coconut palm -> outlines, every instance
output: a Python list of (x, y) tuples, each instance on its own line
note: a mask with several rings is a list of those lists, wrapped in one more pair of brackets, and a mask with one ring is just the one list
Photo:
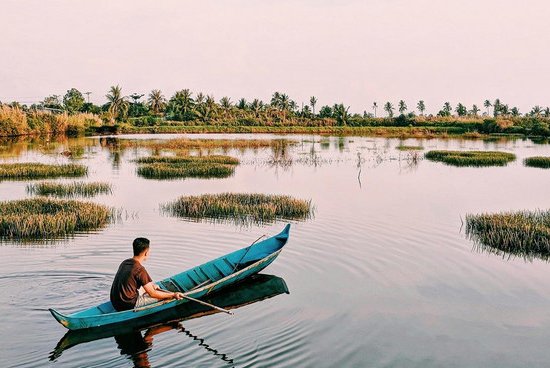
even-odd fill
[(537, 106), (534, 106), (530, 113), (533, 116), (540, 117), (541, 114), (543, 109), (539, 105), (535, 105)]
[(199, 92), (196, 97), (195, 100), (196, 103), (198, 104), (202, 104), (205, 100), (205, 95), (201, 92)]
[(420, 113), (420, 115), (424, 115), (424, 112), (426, 108), (424, 100), (420, 100), (417, 105), (417, 108)]
[(392, 103), (390, 102), (386, 102), (384, 106), (384, 110), (387, 112), (389, 117), (392, 118), (394, 113), (394, 107)]
[(518, 108), (517, 107), (513, 107), (511, 110), (512, 117), (513, 116), (515, 117), (520, 116), (520, 113)]
[(166, 102), (165, 98), (160, 90), (156, 89), (155, 89), (150, 92), (150, 93), (148, 97), (148, 104), (149, 108), (153, 111), (153, 113), (157, 115), (164, 110), (166, 106)]
[(487, 110), (487, 114), (488, 116), (490, 112), (489, 111), (489, 110), (492, 105), (492, 104), (488, 99), (484, 101), (484, 106)]
[(398, 104), (398, 109), (401, 115), (403, 115), (407, 110), (407, 106), (404, 100), (400, 100)]
[(378, 105), (376, 101), (374, 102), (373, 103), (372, 107), (374, 111), (374, 116), (376, 119), (377, 115), (377, 111)]
[(455, 110), (456, 111), (458, 116), (463, 116), (467, 115), (467, 108), (463, 104), (459, 102)]
[(236, 107), (242, 110), (246, 110), (248, 107), (248, 106), (247, 102), (245, 98), (242, 98), (237, 102)]
[(472, 106), (471, 113), (473, 116), (478, 116), (478, 114), (480, 110), (476, 104), (475, 104)]
[(311, 96), (313, 97), (310, 97), (310, 103), (312, 110), (313, 115), (315, 115), (315, 107), (317, 103), (317, 98), (315, 96)]
[(337, 121), (338, 125), (347, 125), (347, 124), (349, 117), (349, 107), (347, 107), (342, 104), (335, 104), (333, 108), (333, 112), (334, 116)]
[(192, 97), (192, 94), (189, 89), (182, 89), (184, 90), (176, 91), (175, 93), (168, 102), (166, 110), (168, 115), (177, 120), (191, 120), (194, 118), (193, 114), (193, 110), (195, 103)]
[(494, 102), (493, 105), (493, 113), (494, 117), (497, 117), (502, 111), (501, 112), (502, 107), (502, 103), (501, 103), (500, 99), (497, 98)]
[(125, 117), (128, 111), (129, 105), (128, 101), (127, 101), (126, 97), (122, 96), (122, 92), (121, 87), (117, 85), (118, 86), (111, 86), (109, 92), (106, 96), (108, 103), (108, 108), (109, 112), (113, 118), (119, 120)]

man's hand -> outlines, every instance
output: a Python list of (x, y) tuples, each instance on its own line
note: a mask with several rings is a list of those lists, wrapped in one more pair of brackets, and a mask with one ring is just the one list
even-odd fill
[(183, 298), (184, 297), (182, 293), (178, 292), (174, 292), (176, 293), (172, 293), (174, 294), (173, 297), (174, 298), (177, 300), (179, 300)]

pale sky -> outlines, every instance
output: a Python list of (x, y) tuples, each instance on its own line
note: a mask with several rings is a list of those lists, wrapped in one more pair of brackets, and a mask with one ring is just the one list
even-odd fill
[(546, 0), (519, 1), (503, 0), (376, 0), (354, 1), (302, 0), (242, 0), (238, 1), (132, 0), (0, 0), (0, 101), (35, 102), (50, 94), (63, 94), (71, 87), (92, 92), (91, 100), (101, 104), (110, 85), (120, 84), (125, 94), (144, 93), (158, 87), (168, 97), (176, 90), (185, 88), (214, 95), (217, 100), (227, 94), (234, 102), (241, 97), (269, 100), (273, 91), (285, 92), (299, 104), (308, 101), (311, 95), (318, 96), (318, 106), (340, 102), (350, 105), (353, 112), (371, 111), (372, 102), (405, 100), (412, 109), (420, 98), (426, 101), (429, 112), (437, 112), (445, 101), (482, 105), (485, 99), (499, 98), (524, 113), (534, 105), (550, 106), (550, 2)]

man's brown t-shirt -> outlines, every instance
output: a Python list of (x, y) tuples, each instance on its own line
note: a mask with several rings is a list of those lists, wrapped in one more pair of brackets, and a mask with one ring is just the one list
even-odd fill
[(131, 258), (122, 262), (113, 281), (110, 293), (110, 299), (113, 307), (118, 311), (133, 309), (139, 296), (138, 289), (152, 281), (151, 278), (143, 266), (137, 261)]

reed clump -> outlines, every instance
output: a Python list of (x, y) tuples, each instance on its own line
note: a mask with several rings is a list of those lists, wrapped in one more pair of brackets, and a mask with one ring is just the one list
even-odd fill
[(196, 156), (187, 156), (153, 156), (140, 158), (135, 161), (139, 164), (137, 171), (138, 175), (150, 179), (166, 179), (189, 178), (225, 178), (234, 174), (235, 168), (239, 163), (239, 160), (233, 157), (220, 155)]
[(174, 201), (161, 206), (162, 211), (173, 216), (194, 219), (205, 219), (229, 221), (239, 224), (260, 223), (270, 222), (280, 219), (288, 219), (301, 220), (309, 218), (313, 215), (313, 208), (310, 201), (295, 198), (285, 195), (251, 194), (224, 193), (220, 194), (208, 194), (196, 196), (183, 196)]
[(112, 188), (111, 184), (102, 182), (77, 182), (67, 183), (45, 182), (33, 184), (27, 185), (26, 189), (29, 194), (33, 194), (45, 196), (66, 197), (75, 197), (79, 196), (84, 197), (92, 197), (101, 194), (108, 194), (112, 193)]
[(7, 164), (0, 164), (0, 180), (38, 179), (66, 177), (79, 177), (87, 175), (88, 170), (86, 166), (75, 164), (63, 164), (59, 165), (36, 163), (9, 163)]
[(286, 140), (276, 139), (200, 139), (179, 138), (173, 139), (158, 141), (133, 141), (132, 144), (136, 146), (148, 148), (155, 150), (179, 150), (202, 149), (251, 149), (266, 148), (281, 144), (282, 141), (287, 144), (292, 143), (297, 143)]
[(14, 240), (37, 239), (52, 239), (65, 237), (78, 232), (98, 230), (115, 220), (116, 215), (114, 210), (100, 204), (82, 201), (41, 198), (28, 199), (0, 202), (0, 238)]
[(540, 156), (533, 156), (535, 157), (530, 157), (525, 159), (524, 162), (525, 166), (540, 168), (550, 168), (550, 157)]
[(484, 214), (474, 215), (470, 214), (466, 216), (466, 235), (477, 244), (482, 246), (516, 255), (541, 257), (547, 259), (550, 255), (550, 211), (538, 211), (528, 211), (508, 212), (496, 214)]
[(495, 151), (456, 151), (436, 150), (434, 151), (430, 151), (425, 154), (425, 158), (433, 161), (445, 163), (445, 164), (455, 166), (472, 166), (476, 167), (493, 166), (506, 166), (509, 162), (514, 161), (516, 157), (514, 154), (510, 153)]
[(396, 147), (397, 150), (404, 151), (409, 151), (422, 150), (425, 148), (422, 146), (404, 145), (400, 145)]

